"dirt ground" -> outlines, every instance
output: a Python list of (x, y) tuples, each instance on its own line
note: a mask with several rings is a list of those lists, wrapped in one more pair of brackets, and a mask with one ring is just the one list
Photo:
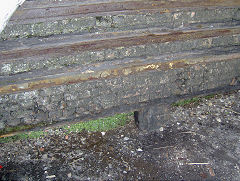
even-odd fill
[(144, 132), (137, 129), (133, 121), (127, 125), (111, 131), (91, 133), (87, 132), (65, 134), (62, 129), (47, 130), (49, 134), (40, 138), (33, 139), (19, 140), (12, 143), (3, 143), (0, 147), (0, 164), (3, 168), (0, 169), (0, 180), (96, 180), (196, 180), (219, 180), (240, 181), (240, 91), (236, 91), (229, 94), (219, 95), (211, 99), (204, 99), (198, 104), (194, 104), (182, 107), (172, 107), (172, 119), (157, 131), (151, 132)]

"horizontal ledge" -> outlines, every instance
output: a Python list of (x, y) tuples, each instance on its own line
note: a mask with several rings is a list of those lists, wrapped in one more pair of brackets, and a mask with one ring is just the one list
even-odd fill
[(19, 9), (24, 10), (22, 9), (42, 8), (46, 8), (50, 7), (52, 8), (57, 7), (61, 7), (79, 5), (92, 5), (99, 4), (116, 3), (133, 2), (137, 2), (144, 3), (142, 2), (153, 3), (161, 3), (162, 5), (167, 4), (178, 4), (187, 3), (193, 5), (206, 4), (204, 5), (214, 4), (220, 6), (234, 6), (240, 3), (239, 2), (238, 0), (220, 0), (222, 1), (216, 0), (204, 0), (200, 1), (192, 0), (185, 1), (183, 0), (166, 2), (165, 0), (157, 0), (159, 1), (153, 0), (64, 0), (58, 1), (46, 0), (42, 0), (40, 1), (25, 1), (25, 2)]
[(162, 32), (139, 32), (134, 37), (133, 33), (124, 32), (126, 33), (107, 33), (107, 37), (103, 34), (97, 35), (82, 36), (80, 35), (66, 38), (58, 35), (56, 39), (35, 39), (28, 39), (16, 41), (5, 41), (0, 44), (1, 49), (0, 52), (0, 63), (11, 61), (18, 58), (23, 59), (28, 57), (43, 56), (64, 56), (89, 50), (102, 50), (107, 48), (122, 47), (128, 47), (138, 45), (160, 43), (177, 41), (198, 39), (230, 35), (239, 34), (240, 32), (240, 28), (237, 26), (233, 28), (215, 29), (193, 30), (182, 31)]
[[(214, 51), (212, 54), (207, 54), (203, 52), (203, 54), (191, 53), (184, 53), (171, 55), (167, 55), (164, 57), (149, 57), (146, 59), (131, 59), (127, 62), (123, 63), (123, 62), (106, 62), (92, 66), (87, 69), (86, 68), (82, 69), (69, 69), (65, 72), (63, 72), (53, 75), (34, 75), (34, 77), (30, 77), (20, 78), (16, 75), (12, 76), (11, 80), (6, 79), (2, 78), (5, 83), (5, 85), (0, 86), (0, 94), (7, 94), (16, 92), (20, 92), (33, 90), (61, 85), (79, 83), (79, 82), (95, 80), (100, 79), (104, 79), (121, 76), (125, 76), (139, 73), (147, 71), (163, 71), (187, 67), (199, 64), (206, 64), (213, 62), (229, 61), (232, 60), (240, 59), (240, 53), (235, 53), (218, 55), (214, 55)], [(20, 79), (18, 83), (7, 84), (7, 82), (12, 80), (16, 81)]]
[(168, 12), (172, 10), (170, 9), (183, 8), (208, 7), (233, 7), (240, 6), (240, 2), (236, 0), (223, 0), (219, 1), (215, 0), (207, 0), (197, 1), (193, 0), (187, 1), (155, 1), (151, 0), (145, 1), (147, 0), (135, 1), (106, 1), (100, 0), (102, 1), (96, 1), (84, 2), (74, 1), (74, 3), (70, 1), (64, 1), (61, 3), (56, 3), (54, 4), (49, 2), (48, 4), (43, 2), (44, 5), (41, 5), (41, 3), (29, 2), (25, 3), (19, 10), (17, 10), (11, 19), (10, 22), (25, 20), (23, 21), (34, 19), (44, 19), (56, 17), (65, 17), (77, 15), (81, 15), (95, 13), (108, 13), (118, 11), (118, 12), (123, 11), (149, 10), (154, 9), (159, 9), (160, 12)]

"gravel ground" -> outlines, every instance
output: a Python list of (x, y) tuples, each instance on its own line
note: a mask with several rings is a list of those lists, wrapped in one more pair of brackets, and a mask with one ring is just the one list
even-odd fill
[(144, 132), (137, 129), (132, 121), (126, 126), (106, 132), (98, 132), (92, 133), (86, 132), (65, 134), (61, 129), (47, 130), (49, 134), (40, 138), (34, 139), (19, 140), (12, 143), (2, 143), (0, 149), (0, 163), (3, 167), (0, 171), (0, 180), (112, 180), (222, 180), (240, 181), (240, 90), (232, 93), (217, 96), (209, 100), (204, 99), (198, 104), (194, 104), (182, 107), (172, 107), (172, 119), (157, 131), (153, 132)]

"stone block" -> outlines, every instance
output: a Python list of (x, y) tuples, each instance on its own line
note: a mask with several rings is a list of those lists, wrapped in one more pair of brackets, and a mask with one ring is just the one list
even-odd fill
[(15, 119), (8, 119), (6, 122), (7, 125), (10, 126), (18, 126), (21, 122), (21, 120), (17, 118)]
[(113, 22), (112, 23), (112, 19), (111, 16), (96, 16), (96, 26), (103, 27), (111, 27)]
[(90, 58), (91, 62), (95, 62), (104, 61), (105, 59), (105, 52), (103, 51), (94, 51), (90, 53)]
[(3, 121), (0, 121), (0, 129), (4, 129), (6, 125), (5, 124)]
[(170, 106), (169, 104), (156, 104), (151, 106), (143, 108), (140, 110), (135, 112), (135, 119), (139, 128), (142, 130), (149, 130), (147, 131), (153, 130), (160, 129), (158, 128), (163, 127), (170, 121), (171, 117)]

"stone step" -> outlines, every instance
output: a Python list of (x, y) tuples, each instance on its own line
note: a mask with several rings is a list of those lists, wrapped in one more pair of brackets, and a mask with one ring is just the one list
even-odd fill
[(21, 124), (35, 124), (41, 122), (45, 122), (49, 123), (59, 121), (69, 121), (95, 115), (99, 113), (103, 113), (110, 114), (114, 111), (119, 112), (136, 110), (152, 101), (168, 98), (170, 102), (174, 100), (179, 96), (199, 94), (203, 91), (210, 91), (228, 87), (240, 86), (240, 55), (239, 46), (235, 46), (227, 49), (216, 48), (202, 51), (191, 51), (183, 53), (170, 54), (156, 57), (123, 59), (118, 61), (103, 62), (89, 66), (75, 67), (71, 69), (43, 72), (25, 73), (17, 75), (1, 77), (0, 83), (0, 116), (3, 127), (14, 126)]
[(74, 84), (80, 82), (99, 79), (111, 77), (126, 76), (124, 75), (135, 74), (146, 71), (155, 70), (164, 71), (168, 69), (173, 69), (182, 68), (199, 64), (214, 62), (218, 62), (230, 60), (235, 59), (239, 60), (240, 56), (240, 46), (235, 46), (226, 48), (223, 50), (220, 48), (212, 48), (207, 50), (201, 51), (191, 51), (172, 54), (167, 54), (160, 56), (153, 56), (138, 58), (129, 58), (106, 62), (97, 63), (88, 65), (89, 66), (84, 65), (76, 66), (68, 68), (51, 71), (45, 70), (30, 72), (8, 76), (4, 76), (0, 77), (0, 94), (5, 94), (17, 92), (26, 91), (43, 88), (67, 84)]
[(26, 1), (19, 10), (16, 11), (5, 29), (0, 36), (2, 40), (34, 37), (42, 37), (60, 34), (68, 34), (72, 33), (77, 34), (81, 34), (103, 32), (114, 32), (139, 29), (154, 27), (161, 29), (185, 29), (213, 27), (217, 27), (226, 25), (234, 25), (239, 24), (240, 16), (240, 11), (237, 7), (240, 5), (239, 1), (233, 0), (230, 1), (226, 0), (219, 2), (216, 8), (216, 0), (193, 1), (195, 0), (181, 1), (112, 1), (74, 1), (65, 0), (57, 3), (50, 1), (45, 1), (41, 2), (35, 1)]
[[(0, 130), (12, 126), (44, 123), (48, 124), (65, 121), (83, 120), (98, 115), (104, 116), (127, 111), (138, 111), (152, 105), (168, 104), (182, 97), (192, 96), (221, 90), (240, 89), (240, 0), (205, 0), (201, 1), (191, 0), (170, 1), (140, 0), (49, 0), (36, 1), (28, 0), (16, 12), (1, 35), (0, 48)], [(142, 128), (149, 128), (159, 124), (142, 121)]]
[(0, 42), (0, 76), (11, 75), (38, 70), (50, 71), (69, 67), (73, 66), (88, 65), (95, 63), (107, 61), (112, 61), (127, 58), (139, 57), (156, 56), (173, 53), (195, 50), (202, 50), (217, 47), (239, 46), (240, 42), (240, 28), (237, 26), (233, 27), (227, 27), (219, 29), (200, 29), (193, 30), (164, 32), (158, 29), (145, 29), (132, 31), (118, 32), (112, 32), (95, 34), (79, 35), (67, 35), (55, 36), (47, 38), (31, 38), (27, 39), (11, 40)]
[[(170, 1), (162, 0), (154, 1), (156, 0), (45, 0), (37, 1), (25, 0), (27, 1), (23, 4), (25, 5), (19, 8), (23, 9), (42, 8), (64, 7), (68, 6), (69, 7), (75, 6), (78, 5), (94, 5), (98, 4), (100, 7), (104, 5), (106, 8), (106, 5), (111, 4), (112, 4), (111, 8), (115, 4), (122, 3), (120, 8), (131, 9), (135, 8), (141, 5), (141, 9), (146, 9), (151, 8), (149, 9), (158, 8), (166, 8), (181, 7), (185, 6), (190, 7), (208, 7), (210, 6), (227, 7), (225, 6), (234, 7), (240, 4), (239, 3), (238, 0), (227, 0), (229, 1), (223, 0), (219, 1), (213, 0), (204, 0), (200, 1), (188, 0)], [(125, 5), (124, 3), (128, 4), (128, 6), (123, 6)]]
[[(26, 20), (59, 17), (59, 16), (64, 17), (78, 15), (112, 12), (116, 12), (138, 10), (148, 10), (157, 9), (162, 13), (175, 10), (179, 8), (183, 8), (208, 7), (215, 7), (217, 2), (208, 0), (198, 1), (159, 1), (147, 0), (149, 1), (144, 0), (132, 1), (127, 0), (121, 1), (117, 0), (105, 1), (107, 0), (89, 1), (68, 1), (64, 0), (66, 1), (61, 1), (57, 3), (49, 1), (27, 1), (15, 14), (11, 19), (12, 22), (21, 21), (26, 23)], [(236, 1), (222, 1), (218, 3), (218, 7), (234, 7), (240, 3)]]

